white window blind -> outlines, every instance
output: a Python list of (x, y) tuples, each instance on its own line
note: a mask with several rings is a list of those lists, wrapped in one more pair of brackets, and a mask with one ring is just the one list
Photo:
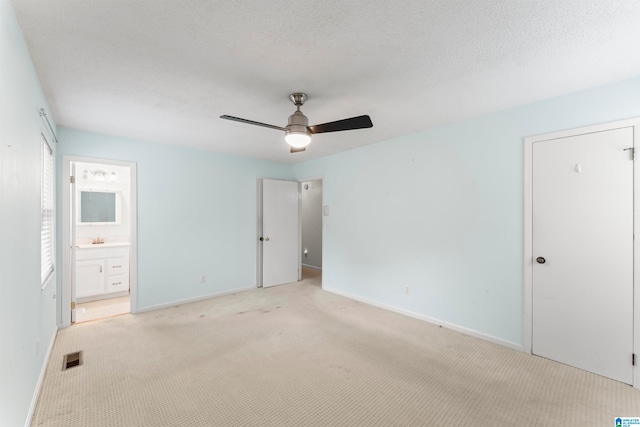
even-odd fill
[(41, 147), (41, 284), (44, 285), (54, 271), (54, 267), (53, 246), (54, 242), (53, 238), (54, 234), (54, 168), (53, 151), (49, 145), (44, 135), (41, 135), (42, 146)]

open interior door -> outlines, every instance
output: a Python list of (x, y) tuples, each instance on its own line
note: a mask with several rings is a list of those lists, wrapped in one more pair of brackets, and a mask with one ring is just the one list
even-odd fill
[(266, 287), (299, 281), (300, 267), (300, 207), (299, 182), (265, 179), (262, 182), (262, 227), (259, 244), (262, 248), (262, 286)]

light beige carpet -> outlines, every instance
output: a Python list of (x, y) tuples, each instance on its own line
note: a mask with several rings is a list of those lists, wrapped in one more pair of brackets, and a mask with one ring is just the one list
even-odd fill
[[(538, 357), (518, 352), (449, 330), (321, 291), (317, 276), (299, 283), (256, 290), (136, 315), (126, 315), (79, 325), (58, 332), (32, 426), (132, 427), (139, 426), (556, 426), (613, 426), (615, 416), (640, 416), (640, 391), (626, 385)], [(61, 372), (63, 354), (83, 349), (84, 365)]]

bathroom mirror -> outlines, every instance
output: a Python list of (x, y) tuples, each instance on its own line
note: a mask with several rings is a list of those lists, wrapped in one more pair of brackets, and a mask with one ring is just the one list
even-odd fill
[(114, 224), (118, 222), (118, 192), (88, 190), (79, 192), (79, 199), (80, 214), (78, 217), (78, 224)]

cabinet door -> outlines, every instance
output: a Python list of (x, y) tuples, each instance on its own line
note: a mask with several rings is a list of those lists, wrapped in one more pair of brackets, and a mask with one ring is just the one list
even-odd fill
[(76, 261), (76, 297), (79, 298), (96, 295), (100, 295), (104, 293), (105, 283), (104, 277), (105, 264), (103, 260), (88, 260), (84, 261)]

